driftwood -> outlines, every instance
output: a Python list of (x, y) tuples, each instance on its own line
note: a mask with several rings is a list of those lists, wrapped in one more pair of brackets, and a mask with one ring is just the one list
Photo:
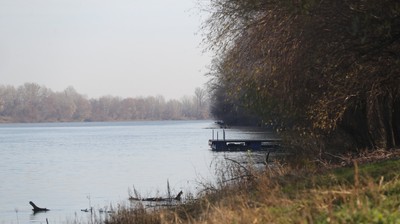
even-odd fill
[(45, 212), (50, 210), (46, 208), (42, 208), (37, 206), (31, 201), (28, 203), (34, 208), (32, 209), (34, 213), (41, 212)]
[(183, 193), (184, 192), (180, 191), (175, 198), (166, 198), (158, 197), (142, 198), (142, 199), (134, 197), (130, 197), (129, 200), (138, 201), (143, 201), (158, 202), (169, 201), (173, 200), (180, 201), (181, 199), (181, 197)]

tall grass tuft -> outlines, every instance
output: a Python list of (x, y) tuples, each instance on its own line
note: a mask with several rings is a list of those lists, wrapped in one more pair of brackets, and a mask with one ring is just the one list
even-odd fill
[(142, 203), (138, 203), (133, 207), (128, 207), (124, 205), (118, 205), (116, 212), (116, 213), (110, 215), (106, 221), (105, 222), (106, 224), (117, 223), (124, 223), (128, 224), (132, 223), (140, 223), (147, 224), (160, 223), (160, 216), (159, 212), (148, 211)]

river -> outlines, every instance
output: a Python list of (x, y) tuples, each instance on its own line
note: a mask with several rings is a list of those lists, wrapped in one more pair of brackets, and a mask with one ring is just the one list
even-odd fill
[[(211, 164), (222, 154), (212, 152), (208, 145), (208, 139), (212, 138), (211, 129), (216, 127), (212, 121), (148, 121), (124, 122), (55, 123), (21, 124), (0, 124), (0, 223), (46, 223), (46, 219), (51, 223), (73, 223), (78, 220), (84, 220), (89, 216), (80, 210), (92, 207), (96, 209), (109, 209), (120, 204), (129, 203), (128, 199), (134, 188), (144, 197), (166, 196), (168, 180), (173, 195), (182, 190), (184, 194), (197, 192), (200, 182), (214, 179), (214, 171)], [(257, 133), (240, 130), (226, 130), (230, 137), (244, 137), (257, 135)], [(48, 207), (50, 212), (33, 214), (29, 201), (33, 201), (40, 207)]]

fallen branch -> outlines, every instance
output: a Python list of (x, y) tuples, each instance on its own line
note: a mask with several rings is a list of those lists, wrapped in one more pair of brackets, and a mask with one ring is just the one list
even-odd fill
[(173, 200), (180, 201), (181, 199), (181, 197), (183, 193), (184, 192), (180, 191), (175, 198), (169, 198), (155, 197), (145, 198), (141, 199), (136, 197), (130, 197), (129, 200), (138, 201), (145, 201), (158, 202), (169, 201)]
[(32, 209), (34, 213), (41, 212), (45, 212), (50, 210), (46, 208), (42, 208), (37, 206), (31, 201), (28, 203), (34, 208)]

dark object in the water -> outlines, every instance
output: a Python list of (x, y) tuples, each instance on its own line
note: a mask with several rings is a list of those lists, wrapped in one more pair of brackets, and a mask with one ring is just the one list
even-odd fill
[(88, 212), (93, 210), (91, 209), (86, 209), (88, 208), (84, 209), (81, 209), (82, 212)]
[(129, 200), (136, 201), (148, 201), (157, 202), (170, 201), (175, 200), (179, 201), (181, 200), (181, 196), (183, 193), (184, 192), (180, 191), (175, 198), (166, 198), (158, 197), (144, 198), (142, 199), (134, 197), (130, 197)]
[(181, 201), (181, 196), (183, 193), (181, 190), (175, 198), (175, 200), (180, 201)]
[(31, 201), (28, 203), (34, 208), (32, 209), (34, 213), (41, 212), (45, 212), (50, 210), (46, 208), (41, 208), (37, 206)]

